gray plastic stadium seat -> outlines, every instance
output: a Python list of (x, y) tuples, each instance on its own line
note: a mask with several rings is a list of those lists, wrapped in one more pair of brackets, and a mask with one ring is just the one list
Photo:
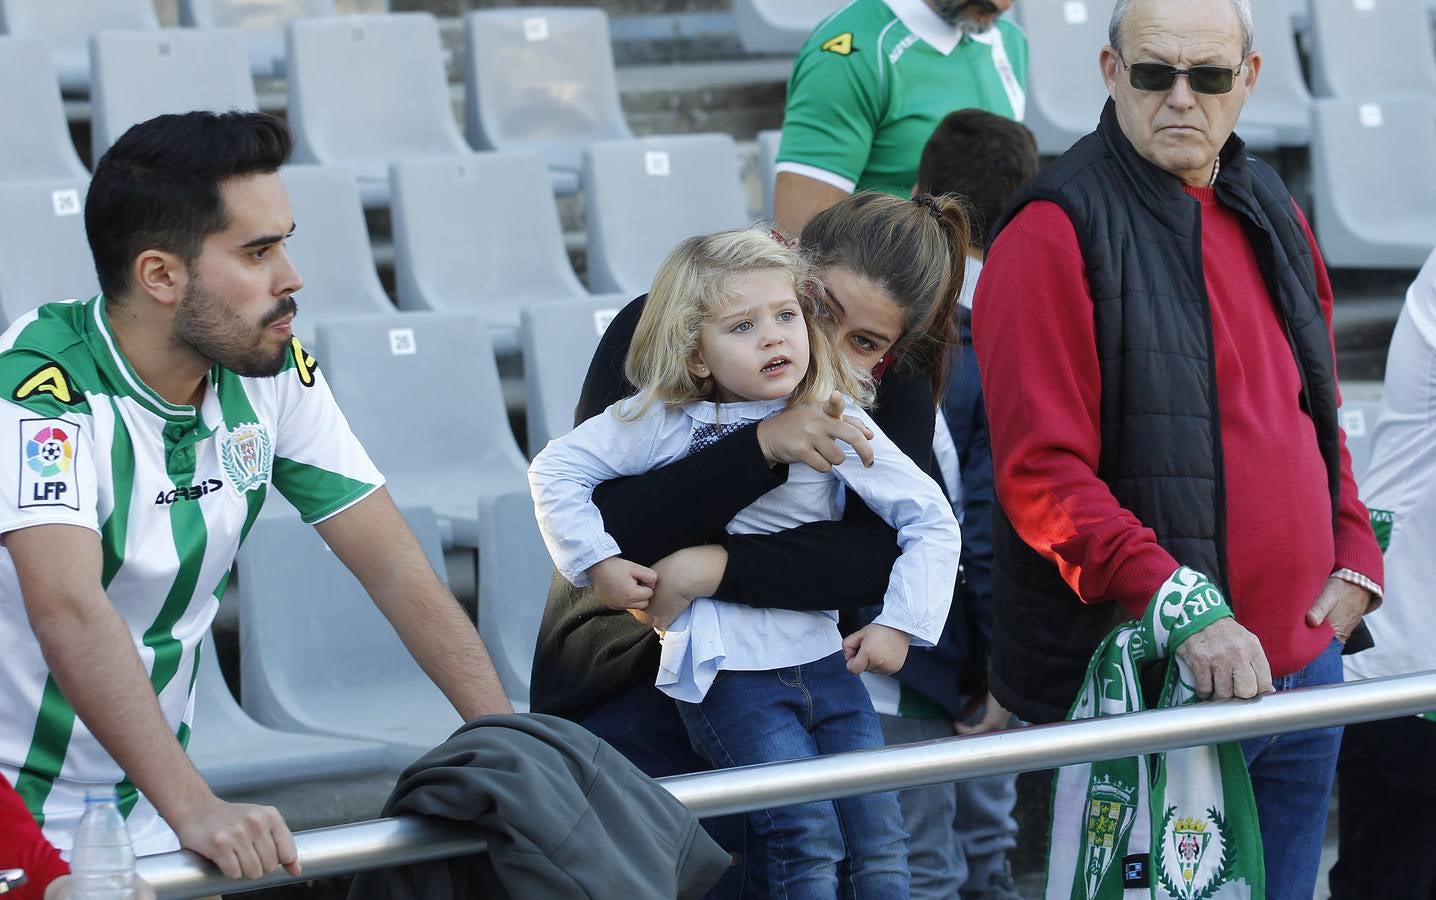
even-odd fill
[(129, 127), (164, 113), (179, 113), (202, 109), (217, 112), (236, 110), (252, 111), (258, 108), (242, 35), (234, 29), (204, 31), (170, 30), (158, 32), (102, 32), (91, 39), (91, 63), (95, 78), (91, 93), (91, 118), (92, 158), (97, 160)]
[(281, 170), (297, 231), (289, 240), (286, 247), (305, 284), (296, 295), (300, 310), (293, 326), (306, 344), (312, 341), (317, 323), (329, 317), (374, 314), (390, 315), (396, 310), (382, 287), (373, 263), (371, 247), (354, 175), (343, 168), (319, 166), (289, 166)]
[(68, 179), (56, 181), (0, 183), (0, 318), (6, 326), (43, 303), (66, 299), (86, 299), (98, 293), (97, 278), (84, 231), (83, 210), (88, 181)]
[(550, 440), (571, 430), (574, 424), (574, 413), (592, 356), (604, 331), (614, 316), (631, 299), (622, 294), (598, 298), (537, 305), (523, 310), (523, 358), (526, 393), (527, 444), (530, 456), (537, 454)]
[(1347, 447), (1352, 459), (1354, 475), (1359, 483), (1367, 470), (1372, 456), (1376, 428), (1382, 409), (1382, 382), (1345, 382), (1340, 385), (1343, 402), (1339, 412), (1339, 421), (1345, 433)]
[(1436, 244), (1436, 101), (1410, 98), (1375, 101), (1319, 100), (1315, 103), (1312, 161), (1315, 228), (1327, 263), (1335, 267), (1419, 268)]
[(213, 790), (222, 795), (242, 791), (271, 788), (298, 782), (381, 773), (387, 768), (386, 746), (372, 741), (281, 731), (261, 725), (246, 714), (232, 696), (219, 667), (212, 637), (207, 634), (201, 645), (194, 717), (187, 754)]
[(552, 569), (535, 521), (526, 475), (527, 465), (510, 431), (496, 366), (481, 318), (467, 314), (416, 312), (387, 317), (337, 320), (320, 324), (316, 354), (355, 434), (385, 477), (397, 503), (431, 507), (451, 534), (450, 544), (479, 550), (478, 621), (510, 701), (526, 708), (531, 658)]
[(1428, 0), (1313, 0), (1309, 46), (1313, 88), (1318, 96), (1350, 99), (1400, 95), (1436, 96), (1436, 54), (1433, 50)]
[(336, 12), (333, 0), (267, 0), (259, 4), (252, 0), (180, 0), (179, 9), (181, 25), (203, 29), (224, 28), (239, 28), (245, 33), (251, 71), (256, 78), (282, 77), (285, 71), (285, 50), (284, 27), (290, 21), (298, 18), (334, 16)]
[(749, 225), (735, 144), (728, 135), (705, 134), (645, 138), (632, 141), (595, 143), (586, 151), (584, 175), (587, 221), (589, 286), (593, 292), (639, 294), (645, 292), (664, 257), (676, 242), (688, 237)]
[(1051, 155), (1063, 153), (1077, 140), (1095, 129), (1109, 95), (1099, 65), (1099, 52), (1107, 44), (1108, 26), (1114, 4), (1113, 0), (1048, 0), (1039, 3), (1017, 2), (1012, 9), (1029, 40), (1029, 76), (1025, 122), (1035, 136), (1040, 153)]
[(1311, 138), (1311, 96), (1303, 78), (1290, 11), (1285, 4), (1271, 0), (1252, 4), (1255, 37), (1254, 46), (1263, 56), (1259, 82), (1244, 108), (1236, 131), (1253, 150), (1265, 150), (1283, 146), (1306, 146)]
[(482, 315), (497, 352), (517, 353), (520, 310), (531, 303), (589, 296), (571, 268), (543, 157), (532, 153), (486, 153), (467, 156), (397, 162), (392, 168), (392, 212), (397, 290), (400, 309), (473, 312)]
[[(462, 723), (460, 716), (413, 659), (394, 630), (355, 579), (309, 525), (292, 519), (264, 518), (257, 520), (238, 556), (241, 639), (241, 680), (244, 711), (270, 727), (384, 743), (388, 767), (403, 767), (445, 739)], [(405, 516), (441, 578), (444, 571), (435, 520), (427, 510), (408, 509)]]
[(288, 25), (288, 117), (296, 138), (294, 161), (343, 166), (356, 173), (366, 207), (385, 206), (389, 200), (388, 166), (391, 162), (411, 158), (460, 155), (472, 152), (464, 141), (454, 120), (436, 19), (427, 13), (398, 14), (298, 20)]
[(91, 84), (88, 40), (91, 35), (104, 29), (159, 29), (159, 23), (152, 0), (0, 0), (0, 32), (45, 40), (49, 46), (61, 86), (67, 92), (85, 93)]
[(602, 9), (526, 7), (475, 12), (466, 16), (466, 134), (473, 148), (504, 150), (532, 150), (542, 153), (549, 164), (555, 192), (566, 193), (578, 190), (583, 148), (594, 141), (632, 138), (619, 101), (606, 13)]
[(764, 207), (764, 218), (771, 221), (773, 217), (776, 171), (776, 157), (780, 149), (781, 141), (781, 130), (765, 130), (757, 134), (757, 163), (758, 175), (761, 182)]
[(65, 178), (88, 179), (88, 174), (72, 143), (49, 50), (42, 41), (27, 38), (0, 37), (0, 105), (0, 122), (7, 123), (4, 140), (0, 140), (0, 181), (14, 181)]
[(734, 0), (733, 9), (740, 45), (749, 54), (779, 54), (790, 55), (795, 53), (819, 23), (846, 5), (849, 0)]

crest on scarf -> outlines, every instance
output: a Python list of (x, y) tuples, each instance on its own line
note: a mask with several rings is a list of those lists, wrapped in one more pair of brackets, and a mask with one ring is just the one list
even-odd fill
[(241, 493), (257, 489), (269, 481), (273, 459), (272, 445), (267, 431), (263, 425), (256, 423), (243, 423), (232, 428), (220, 444), (221, 463), (228, 480)]
[(1167, 894), (1180, 900), (1206, 900), (1217, 896), (1221, 888), (1230, 881), (1237, 854), (1235, 845), (1227, 840), (1225, 820), (1215, 807), (1207, 809), (1202, 816), (1177, 816), (1175, 805), (1166, 810), (1157, 847), (1155, 870), (1160, 884)]
[(1104, 776), (1094, 780), (1089, 791), (1085, 834), (1087, 863), (1084, 872), (1088, 897), (1097, 896), (1098, 886), (1102, 883), (1114, 860), (1124, 852), (1125, 838), (1133, 823), (1136, 811), (1136, 788)]

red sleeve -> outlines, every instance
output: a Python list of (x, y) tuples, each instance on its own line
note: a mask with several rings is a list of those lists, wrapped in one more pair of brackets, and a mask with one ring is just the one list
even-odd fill
[[(1384, 563), (1382, 554), (1371, 527), (1369, 513), (1360, 499), (1346, 442), (1346, 436), (1343, 429), (1340, 434), (1340, 481), (1338, 514), (1335, 537), (1335, 570), (1349, 569), (1362, 575), (1378, 585), (1384, 584)], [(1334, 335), (1332, 328), (1334, 296), (1328, 273), (1315, 238), (1301, 209), (1297, 206), (1296, 213), (1313, 255), (1319, 302), (1327, 325), (1335, 359)], [(1375, 609), (1379, 599), (1370, 608)], [(1338, 405), (1341, 402), (1338, 388)]]
[(46, 841), (40, 829), (23, 802), (4, 777), (0, 775), (0, 868), (23, 868), (27, 875), (27, 885), (5, 896), (23, 900), (41, 900), (46, 887), (56, 878), (69, 873), (69, 868), (55, 848)]
[(1119, 503), (1097, 473), (1100, 451), (1100, 378), (1092, 303), (1084, 264), (1073, 226), (1055, 203), (1040, 201), (1027, 205), (1003, 231), (984, 264), (974, 303), (974, 343), (986, 397), (997, 496), (1022, 540), (1053, 562), (1084, 603), (1115, 601), (1139, 617), (1160, 585), (1178, 568), (1178, 562), (1157, 543), (1155, 534)]

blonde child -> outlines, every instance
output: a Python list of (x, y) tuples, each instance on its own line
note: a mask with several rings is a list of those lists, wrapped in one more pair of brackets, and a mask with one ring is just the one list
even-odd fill
[[(834, 390), (865, 401), (871, 386), (843, 363), (801, 290), (806, 272), (800, 256), (757, 231), (743, 230), (690, 239), (678, 245), (661, 266), (638, 324), (625, 367), (638, 392), (548, 445), (531, 464), (530, 478), (541, 530), (559, 571), (577, 587), (592, 583), (601, 601), (611, 608), (645, 609), (656, 585), (655, 572), (622, 558), (590, 496), (596, 484), (664, 465), (781, 411), (787, 404), (824, 401)], [(834, 613), (755, 608), (698, 597), (664, 632), (657, 686), (675, 699), (695, 748), (717, 768), (882, 746), (881, 730), (858, 672), (893, 672), (902, 666), (911, 642), (930, 647), (943, 629), (956, 576), (961, 539), (950, 506), (937, 485), (887, 439), (854, 401), (845, 410), (873, 432), (874, 463), (865, 468), (854, 453), (827, 473), (794, 463), (785, 482), (740, 512), (727, 527), (731, 533), (765, 533), (841, 516), (846, 484), (897, 531), (902, 553), (893, 568), (880, 617), (843, 641)], [(906, 838), (895, 793), (828, 801), (750, 813), (750, 826), (767, 844), (766, 865), (752, 866), (777, 896), (835, 898), (841, 862), (856, 898), (907, 897)]]

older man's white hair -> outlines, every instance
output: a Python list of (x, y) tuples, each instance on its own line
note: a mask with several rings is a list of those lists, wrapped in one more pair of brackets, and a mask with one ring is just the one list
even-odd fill
[[(1238, 13), (1241, 25), (1243, 59), (1252, 52), (1254, 38), (1253, 33), (1254, 29), (1251, 7), (1251, 0), (1230, 0)], [(1109, 44), (1120, 52), (1120, 35), (1122, 25), (1135, 0), (1117, 0), (1109, 25)], [(1276, 2), (1276, 0), (1266, 0), (1266, 2)]]

